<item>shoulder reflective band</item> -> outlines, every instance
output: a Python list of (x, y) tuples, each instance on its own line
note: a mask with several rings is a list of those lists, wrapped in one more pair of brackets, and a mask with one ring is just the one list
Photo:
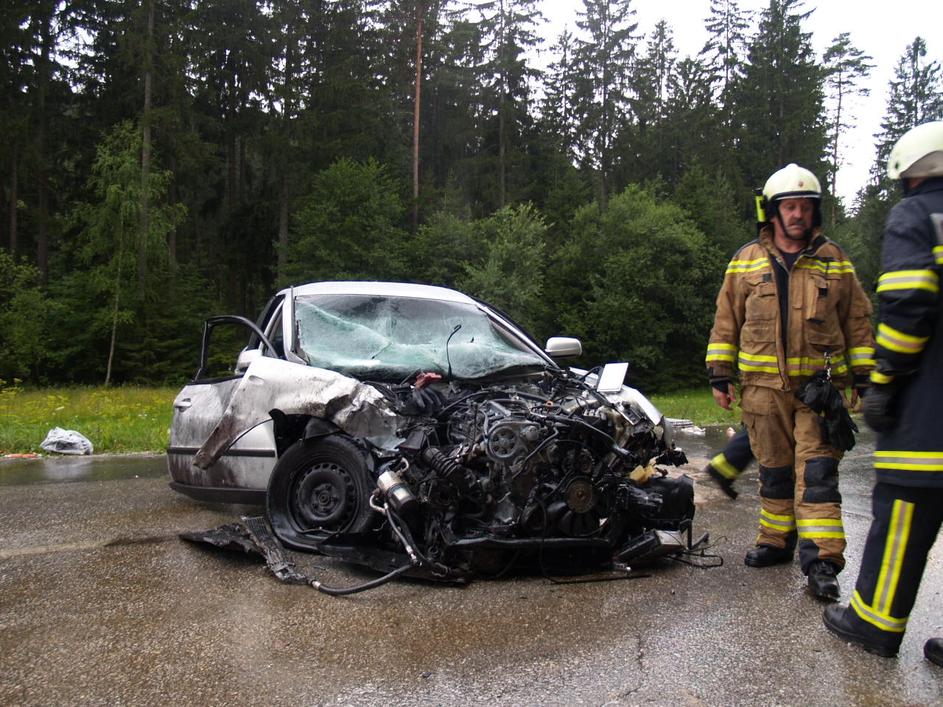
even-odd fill
[(734, 260), (730, 262), (726, 270), (725, 275), (736, 274), (741, 274), (760, 271), (769, 267), (769, 260), (766, 256), (752, 260)]
[(839, 274), (837, 275), (851, 274), (855, 272), (853, 264), (849, 261), (825, 261), (814, 259), (809, 260), (801, 260), (796, 263), (795, 267), (798, 269), (808, 269), (817, 271), (828, 274)]

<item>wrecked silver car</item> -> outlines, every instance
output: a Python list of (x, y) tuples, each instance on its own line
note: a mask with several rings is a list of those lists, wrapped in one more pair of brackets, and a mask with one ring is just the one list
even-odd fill
[[(579, 341), (555, 336), (542, 348), (500, 311), (458, 292), (438, 287), (390, 283), (332, 282), (286, 289), (273, 299), (256, 324), (234, 316), (207, 320), (198, 375), (176, 396), (168, 457), (173, 489), (210, 501), (265, 502), (267, 525), (288, 548), (337, 556), (392, 574), (405, 572), (446, 580), (500, 572), (512, 563), (534, 561), (544, 567), (612, 565), (691, 549), (693, 482), (655, 466), (684, 464), (684, 454), (672, 444), (670, 426), (643, 394), (622, 384), (627, 367), (620, 363), (588, 372), (562, 368), (554, 360), (581, 353)], [(205, 377), (211, 333), (217, 325), (237, 323), (248, 328), (252, 337), (236, 363), (235, 374), (223, 379)]]

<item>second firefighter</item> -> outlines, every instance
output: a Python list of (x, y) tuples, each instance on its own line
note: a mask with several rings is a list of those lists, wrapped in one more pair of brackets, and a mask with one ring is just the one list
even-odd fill
[(844, 566), (845, 538), (838, 485), (838, 464), (844, 451), (827, 442), (822, 418), (796, 396), (804, 382), (827, 378), (838, 391), (853, 386), (852, 405), (874, 365), (874, 344), (870, 320), (871, 306), (844, 251), (821, 233), (821, 187), (812, 172), (792, 163), (771, 175), (764, 188), (765, 212), (758, 238), (739, 249), (728, 265), (719, 295), (706, 358), (714, 400), (727, 410), (736, 400), (734, 377), (740, 376), (742, 418), (759, 465), (761, 508), (756, 545), (745, 556), (746, 565), (764, 567), (791, 561), (798, 544), (800, 565), (813, 595), (826, 601), (839, 599), (838, 573)]

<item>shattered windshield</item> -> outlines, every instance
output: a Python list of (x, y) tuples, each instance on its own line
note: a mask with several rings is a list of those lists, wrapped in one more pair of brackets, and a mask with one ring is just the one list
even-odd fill
[[(510, 368), (547, 366), (548, 362), (512, 335), (499, 327), (474, 305), (430, 299), (368, 295), (314, 295), (295, 299), (295, 312), (299, 353), (312, 366), (327, 368), (358, 378), (401, 380), (420, 370), (448, 375), (450, 359), (453, 378), (470, 379), (486, 377)], [(448, 345), (448, 360), (446, 352), (446, 343), (455, 328), (460, 325)]]

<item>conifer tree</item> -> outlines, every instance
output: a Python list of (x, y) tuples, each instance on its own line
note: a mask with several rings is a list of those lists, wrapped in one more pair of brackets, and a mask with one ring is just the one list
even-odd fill
[(842, 165), (841, 144), (842, 134), (852, 126), (855, 118), (852, 101), (856, 97), (869, 95), (869, 90), (862, 82), (868, 77), (873, 66), (870, 56), (859, 50), (852, 45), (849, 33), (845, 32), (838, 35), (823, 55), (827, 96), (827, 109), (829, 149), (829, 174), (832, 203), (830, 218), (832, 227), (836, 222), (836, 185), (837, 173)]
[(580, 77), (574, 56), (574, 36), (566, 27), (558, 37), (550, 52), (556, 59), (550, 63), (543, 82), (544, 96), (540, 104), (540, 120), (543, 131), (550, 136), (552, 144), (561, 152), (569, 158), (574, 158), (577, 135), (576, 107), (574, 104), (576, 83)]
[(801, 27), (811, 12), (803, 9), (801, 0), (770, 0), (769, 5), (762, 13), (757, 33), (752, 37), (743, 76), (736, 79), (732, 91), (733, 103), (728, 108), (737, 127), (737, 153), (740, 171), (749, 186), (760, 186), (772, 172), (790, 162), (799, 163), (819, 175), (824, 175), (827, 140), (824, 116), (823, 72), (815, 57), (810, 34)]
[(894, 78), (890, 81), (886, 111), (881, 124), (881, 130), (876, 136), (876, 161), (871, 175), (878, 183), (882, 180), (891, 148), (908, 129), (924, 122), (943, 118), (943, 80), (940, 62), (927, 59), (927, 44), (919, 35), (906, 49), (896, 65)]
[(746, 55), (747, 45), (747, 32), (750, 26), (750, 13), (740, 8), (737, 0), (711, 0), (709, 15), (704, 25), (709, 37), (700, 53), (712, 73), (712, 83), (717, 86), (717, 95), (721, 102), (727, 102), (729, 90), (734, 80), (742, 75), (742, 58)]
[(630, 119), (631, 77), (636, 61), (637, 23), (631, 0), (584, 0), (584, 8), (579, 12), (577, 24), (582, 33), (577, 43), (577, 55), (581, 78), (576, 87), (576, 101), (580, 108), (579, 133), (579, 148), (584, 164), (596, 173), (598, 181), (598, 196), (600, 208), (605, 208), (608, 200), (613, 169), (616, 159), (614, 139), (626, 121)]
[(535, 29), (542, 16), (537, 8), (537, 0), (491, 0), (476, 6), (481, 18), (478, 24), (481, 41), (486, 50), (483, 64), (478, 67), (483, 94), (482, 117), (483, 149), (487, 154), (493, 150), (497, 153), (496, 170), (486, 170), (496, 176), (497, 186), (496, 206), (502, 209), (508, 200), (507, 176), (509, 172), (510, 152), (521, 154), (523, 134), (530, 121), (530, 99), (531, 85), (541, 73), (529, 64), (527, 55), (540, 43)]

